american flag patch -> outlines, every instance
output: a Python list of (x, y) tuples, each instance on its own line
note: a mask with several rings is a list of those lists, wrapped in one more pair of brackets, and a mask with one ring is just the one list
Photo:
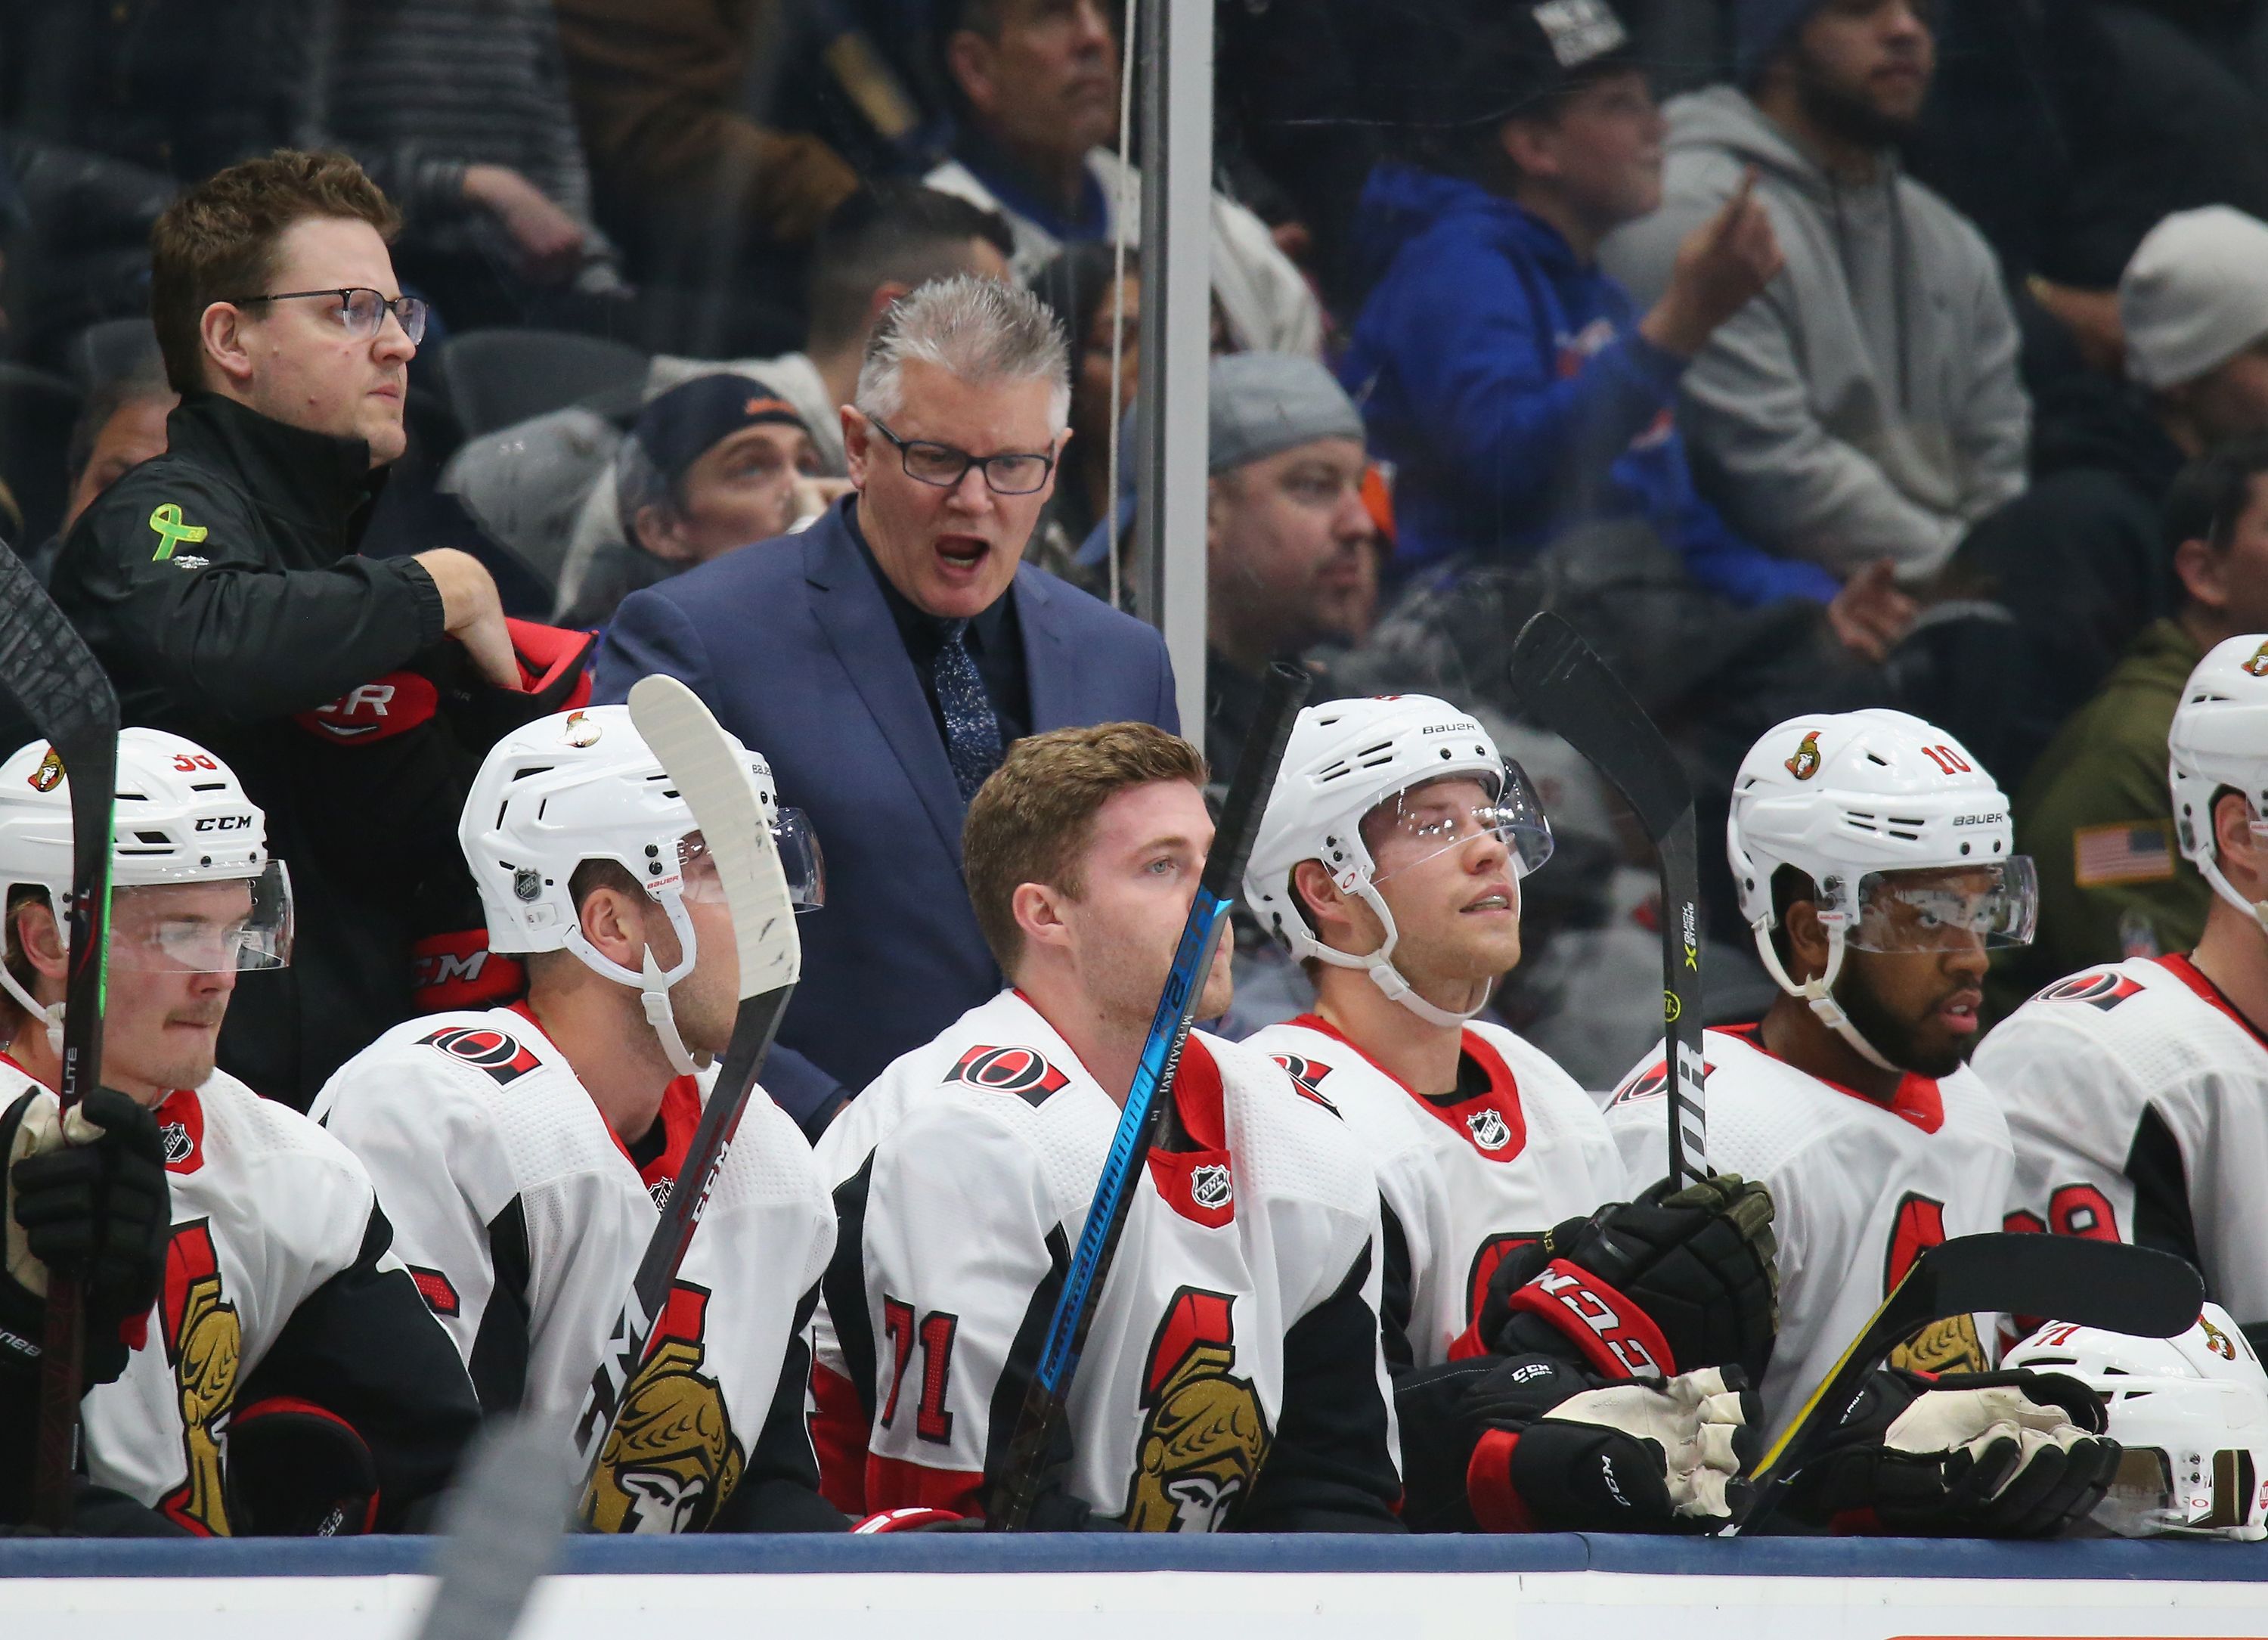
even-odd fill
[(2087, 888), (2170, 879), (2175, 870), (2169, 822), (2160, 821), (2139, 824), (2120, 823), (2081, 828), (2074, 834), (2074, 877), (2077, 887)]

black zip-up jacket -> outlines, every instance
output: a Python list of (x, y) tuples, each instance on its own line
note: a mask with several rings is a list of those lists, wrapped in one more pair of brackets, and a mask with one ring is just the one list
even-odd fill
[(220, 1043), (220, 1064), (260, 1091), (304, 1109), (331, 1070), (411, 1011), (409, 942), (434, 926), (419, 909), (438, 891), (460, 901), (470, 887), (454, 834), (462, 802), (485, 742), (469, 748), (414, 679), (386, 694), (382, 679), (413, 669), (448, 683), (464, 666), (460, 649), (444, 640), (443, 598), (429, 573), (413, 560), (364, 558), (355, 547), (376, 487), (364, 442), (294, 429), (213, 394), (189, 394), (168, 418), (168, 452), (120, 477), (72, 528), (55, 568), (51, 590), (114, 678), (125, 724), (160, 728), (198, 742), (226, 762), (266, 814), (269, 846), (291, 873), (298, 912), (297, 945), (287, 970), (241, 974)]

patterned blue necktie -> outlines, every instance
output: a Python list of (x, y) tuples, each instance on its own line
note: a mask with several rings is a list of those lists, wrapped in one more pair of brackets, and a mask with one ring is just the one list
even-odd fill
[(992, 703), (966, 643), (967, 619), (943, 622), (943, 639), (933, 661), (933, 681), (945, 726), (947, 752), (960, 793), (965, 804), (1003, 759), (999, 724)]

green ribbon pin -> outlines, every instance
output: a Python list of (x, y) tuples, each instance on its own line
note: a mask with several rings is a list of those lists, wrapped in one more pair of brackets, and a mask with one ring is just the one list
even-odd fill
[(153, 562), (171, 559), (177, 544), (184, 542), (193, 544), (203, 543), (208, 536), (207, 527), (185, 525), (180, 505), (169, 502), (158, 506), (150, 516), (149, 526), (160, 538), (160, 545), (153, 555)]

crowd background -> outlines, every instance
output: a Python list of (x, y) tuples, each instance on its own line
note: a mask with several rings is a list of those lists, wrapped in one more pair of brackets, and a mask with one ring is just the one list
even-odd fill
[[(1716, 835), (1734, 765), (1761, 728), (1795, 713), (1895, 704), (1948, 728), (2018, 797), (2019, 846), (2041, 861), (2042, 938), (1997, 980), (1996, 1008), (2088, 962), (2187, 948), (2207, 904), (2165, 813), (2164, 735), (2182, 677), (2220, 637), (2268, 627), (2268, 0), (1224, 0), (1216, 15), (1215, 352), (1320, 358), (1347, 389), (1346, 410), (1255, 369), (1248, 394), (1297, 410), (1303, 441), (1287, 448), (1238, 433), (1234, 369), (1215, 406), (1207, 749), (1224, 765), (1266, 659), (1305, 654), (1327, 693), (1428, 690), (1479, 709), (1535, 779), (1559, 836), (1557, 860), (1526, 890), (1527, 959), (1497, 1007), (1592, 1088), (1610, 1084), (1657, 1031), (1649, 861), (1608, 794), (1563, 745), (1521, 726), (1502, 680), (1512, 634), (1539, 607), (1576, 619), (1674, 735)], [(409, 438), (360, 538), (375, 558), (461, 548), (489, 567), (508, 615), (601, 627), (627, 593), (784, 531), (839, 494), (846, 463), (838, 419), (875, 319), (914, 285), (961, 272), (1027, 283), (1069, 335), (1073, 440), (1027, 558), (1107, 598), (1124, 576), (1130, 461), (1112, 462), (1112, 425), (1138, 417), (1142, 258), (1111, 247), (1138, 196), (1117, 157), (1123, 16), (1108, 0), (0, 0), (0, 535), (40, 565), (106, 484), (165, 447), (168, 388), (148, 319), (150, 227), (180, 188), (282, 145), (352, 153), (403, 212), (394, 265), (433, 318), (409, 373)], [(1770, 997), (1711, 849), (1712, 1013), (1730, 1019)], [(1249, 1023), (1293, 1011), (1300, 976), (1240, 946)]]

